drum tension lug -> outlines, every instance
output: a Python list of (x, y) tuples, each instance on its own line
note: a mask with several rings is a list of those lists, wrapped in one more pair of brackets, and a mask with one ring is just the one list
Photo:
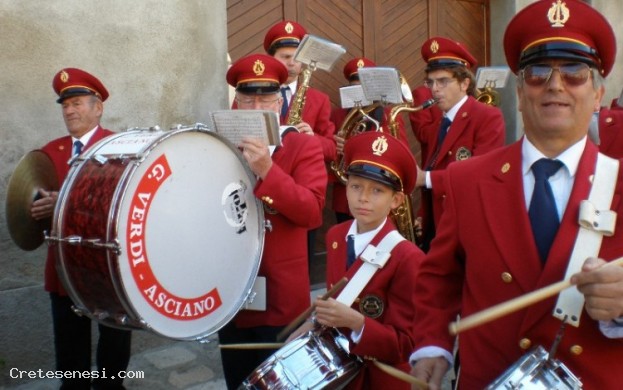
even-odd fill
[(272, 232), (273, 229), (272, 224), (270, 220), (266, 220), (265, 219), (264, 224), (265, 229), (269, 231), (270, 232)]

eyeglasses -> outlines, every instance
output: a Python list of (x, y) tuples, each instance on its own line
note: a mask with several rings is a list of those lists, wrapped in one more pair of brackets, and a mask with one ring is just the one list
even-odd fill
[(243, 107), (253, 107), (257, 104), (260, 108), (269, 108), (275, 103), (281, 99), (282, 98), (278, 98), (271, 100), (253, 99), (243, 98), (245, 99), (236, 98), (237, 104), (238, 102), (238, 107), (242, 108)]
[(584, 63), (566, 63), (556, 67), (546, 64), (534, 64), (526, 66), (521, 72), (522, 77), (527, 85), (535, 87), (544, 85), (549, 82), (554, 70), (558, 71), (565, 85), (574, 87), (583, 85), (588, 79), (591, 72), (590, 66)]
[(428, 79), (424, 80), (424, 86), (430, 89), (432, 89), (433, 88), (435, 84), (437, 84), (439, 88), (444, 88), (451, 82), (456, 80), (455, 78), (447, 77), (442, 77), (444, 78), (432, 79)]

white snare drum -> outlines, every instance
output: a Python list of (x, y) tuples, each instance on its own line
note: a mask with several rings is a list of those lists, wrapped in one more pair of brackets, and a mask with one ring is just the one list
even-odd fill
[(485, 389), (490, 390), (528, 389), (533, 390), (575, 390), (582, 389), (582, 384), (579, 379), (568, 370), (563, 364), (556, 360), (548, 360), (549, 353), (540, 345), (536, 349), (525, 355), (502, 375)]
[(336, 328), (317, 328), (293, 340), (277, 351), (257, 368), (243, 383), (239, 389), (271, 390), (284, 389), (341, 389), (356, 376), (362, 364), (361, 360), (357, 357), (349, 354), (348, 341)]
[(224, 139), (200, 125), (170, 131), (134, 130), (109, 136), (92, 147), (74, 161), (59, 194), (51, 236), (46, 239), (58, 247), (57, 267), (61, 278), (78, 311), (107, 325), (125, 328), (143, 328), (169, 338), (184, 340), (202, 339), (214, 333), (231, 320), (244, 304), (258, 272), (264, 239), (263, 209), (253, 193), (255, 178), (239, 151)]

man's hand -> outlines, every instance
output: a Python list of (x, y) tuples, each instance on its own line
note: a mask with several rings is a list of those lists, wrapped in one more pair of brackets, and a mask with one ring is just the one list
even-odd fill
[(304, 122), (301, 122), (296, 125), (295, 126), (296, 129), (301, 133), (313, 136), (314, 135), (315, 135), (312, 128), (308, 123)]
[(47, 191), (41, 188), (38, 192), (39, 198), (32, 203), (31, 210), (31, 216), (36, 220), (40, 220), (52, 216), (58, 196), (58, 192), (54, 191)]
[(345, 139), (339, 136), (335, 135), (334, 134), (334, 139), (336, 142), (336, 146), (337, 154), (342, 155), (343, 155), (344, 151)]
[(603, 267), (607, 262), (601, 259), (589, 258), (584, 263), (580, 272), (571, 277), (571, 283), (577, 286), (578, 290), (585, 296), (585, 307), (590, 317), (596, 320), (609, 321), (623, 316), (623, 267), (619, 266), (611, 266)]
[(364, 316), (350, 307), (332, 298), (325, 300), (318, 298), (316, 301), (316, 321), (322, 325), (333, 327), (345, 327), (357, 332), (361, 332), (364, 324)]
[[(443, 357), (436, 357), (434, 358), (423, 358), (417, 361), (417, 362), (411, 371), (411, 375), (427, 383), (430, 390), (440, 390), (443, 378), (449, 367), (448, 361)], [(412, 385), (412, 390), (420, 390), (420, 387), (416, 385)]]
[(263, 179), (265, 178), (273, 164), (267, 144), (262, 139), (248, 138), (244, 138), (239, 145), (243, 152), (242, 153), (254, 174)]

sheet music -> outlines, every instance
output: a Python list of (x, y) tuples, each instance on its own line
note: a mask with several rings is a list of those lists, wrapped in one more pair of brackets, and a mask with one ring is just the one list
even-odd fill
[(346, 86), (339, 89), (342, 108), (350, 108), (354, 107), (358, 104), (362, 106), (366, 106), (372, 104), (373, 102), (367, 99), (364, 93), (363, 89), (361, 85), (354, 85), (352, 86)]
[(215, 132), (223, 136), (235, 145), (239, 145), (243, 137), (262, 138), (269, 145), (276, 146), (280, 146), (279, 125), (279, 119), (277, 113), (272, 111), (258, 110), (225, 110), (212, 112), (211, 116), (214, 126)]
[(403, 102), (398, 71), (394, 68), (388, 67), (363, 67), (358, 70), (359, 78), (366, 98), (371, 101), (380, 101), (393, 104), (398, 104)]
[(499, 66), (495, 67), (482, 67), (478, 69), (476, 76), (476, 88), (480, 89), (483, 88), (502, 88), (506, 85), (510, 72), (510, 68), (503, 66)]
[(319, 69), (330, 71), (338, 58), (342, 56), (347, 51), (344, 47), (340, 45), (319, 37), (308, 34), (304, 36), (295, 53), (294, 59), (305, 64), (312, 65)]

